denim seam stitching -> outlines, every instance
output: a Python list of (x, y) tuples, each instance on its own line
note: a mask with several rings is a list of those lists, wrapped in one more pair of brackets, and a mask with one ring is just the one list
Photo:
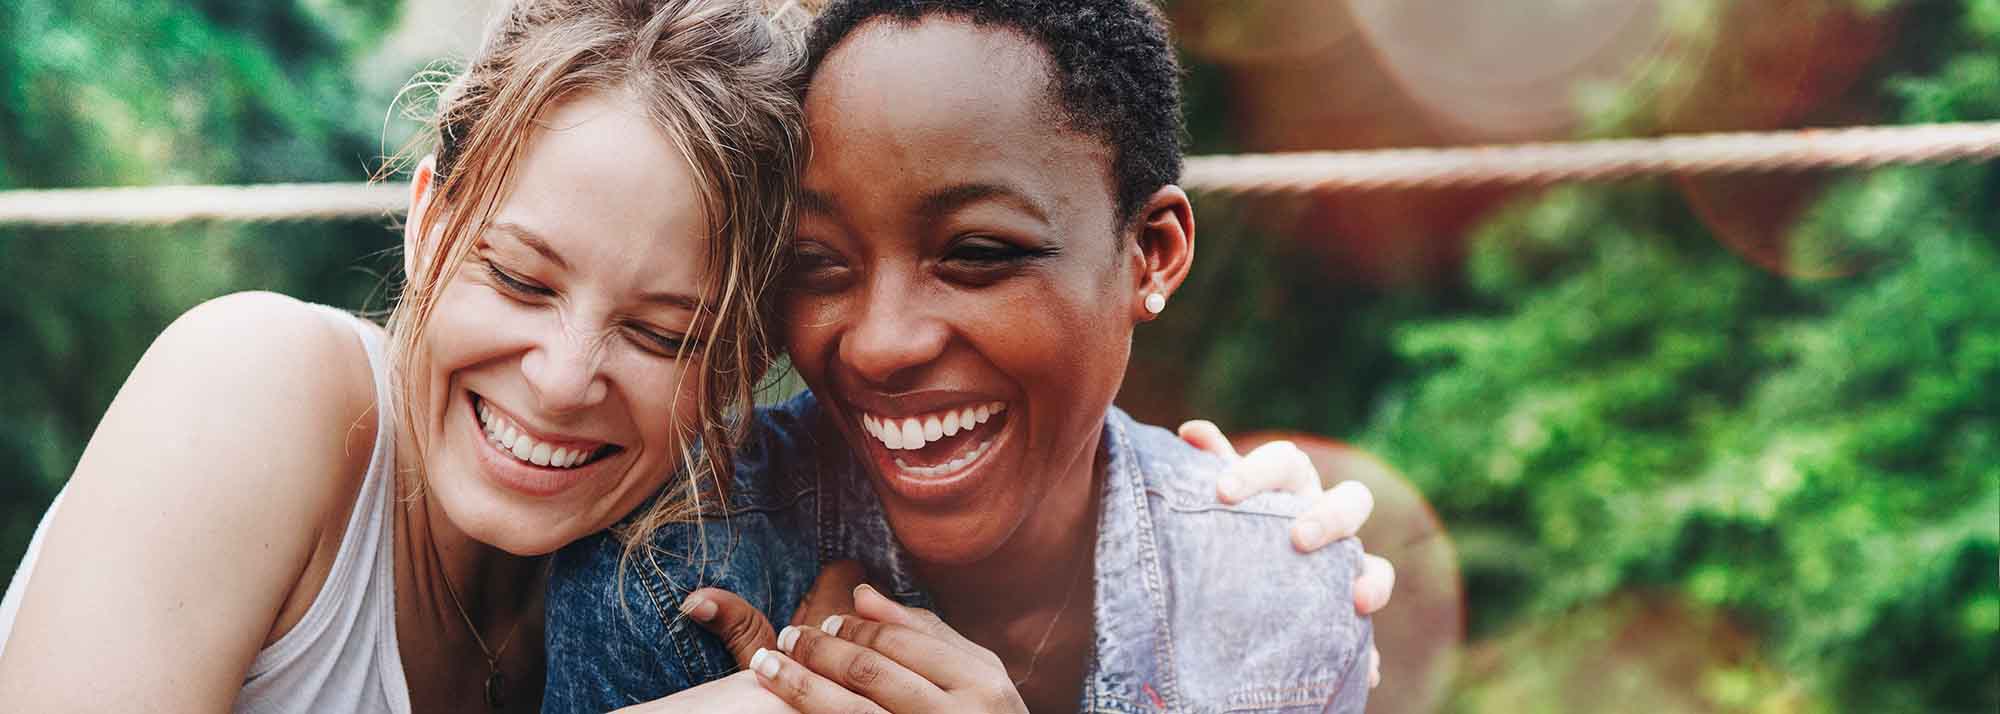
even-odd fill
[(1317, 704), (1323, 704), (1339, 691), (1338, 674), (1333, 682), (1321, 682), (1277, 689), (1248, 691), (1232, 693), (1228, 698), (1228, 703), (1223, 710), (1227, 712), (1245, 711)]
[(669, 612), (679, 613), (677, 609), (670, 610), (664, 606), (664, 593), (659, 590), (663, 587), (672, 590), (672, 585), (666, 583), (658, 576), (657, 570), (640, 573), (642, 588), (654, 606), (656, 618), (666, 630), (667, 638), (684, 666), (695, 669), (697, 675), (694, 681), (703, 682), (715, 679), (722, 674), (711, 670), (706, 659), (700, 656), (700, 651), (687, 627), (678, 627)]
[(1133, 493), (1133, 504), (1137, 509), (1138, 542), (1145, 584), (1154, 608), (1155, 653), (1162, 665), (1161, 694), (1171, 709), (1181, 699), (1175, 669), (1177, 661), (1173, 652), (1171, 627), (1167, 620), (1164, 587), (1159, 570), (1159, 553), (1148, 501), (1148, 488), (1138, 465), (1137, 455), (1133, 451), (1122, 420), (1111, 419), (1114, 442), (1123, 463), (1124, 475)]

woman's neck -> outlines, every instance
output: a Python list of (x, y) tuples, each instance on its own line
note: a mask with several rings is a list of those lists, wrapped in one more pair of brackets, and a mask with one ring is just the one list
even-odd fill
[(1063, 589), (1078, 568), (1087, 568), (1094, 557), (1097, 527), (1098, 485), (1103, 463), (1095, 443), (1082, 452), (1091, 456), (1080, 459), (1037, 505), (1003, 546), (975, 563), (950, 565), (919, 562), (914, 569), (942, 613), (949, 613), (951, 620), (970, 623), (1008, 618), (1038, 611), (1064, 595)]
[[(397, 470), (393, 516), (395, 527), (397, 640), (411, 699), (415, 710), (482, 709), (493, 667), (488, 661), (489, 651), (500, 659), (500, 687), (504, 711), (534, 711), (540, 702), (545, 663), (542, 652), (545, 575), (541, 558), (520, 558), (475, 540), (454, 524), (423, 485), (422, 473), (410, 467)], [(402, 446), (398, 451), (399, 464), (418, 464), (413, 450)], [(409, 444), (406, 433), (400, 443)]]
[(919, 563), (916, 572), (934, 597), (940, 616), (959, 633), (998, 655), (1031, 711), (1073, 711), (1080, 696), (1094, 631), (1094, 566), (1100, 489), (1104, 463), (1094, 443), (1076, 468), (1048, 494), (1008, 542), (991, 556), (969, 565), (947, 566)]
[[(425, 485), (420, 470), (405, 467), (396, 471), (397, 516), (402, 522), (402, 541), (397, 549), (398, 557), (407, 561), (408, 591), (417, 598), (416, 607), (431, 614), (443, 631), (465, 630), (467, 618), (479, 628), (480, 636), (489, 638), (488, 645), (495, 647), (529, 608), (539, 608), (545, 583), (541, 575), (543, 558), (516, 556), (476, 540), (454, 524)], [(416, 464), (414, 449), (402, 445), (398, 455), (398, 464)], [(398, 444), (409, 444), (407, 437)]]

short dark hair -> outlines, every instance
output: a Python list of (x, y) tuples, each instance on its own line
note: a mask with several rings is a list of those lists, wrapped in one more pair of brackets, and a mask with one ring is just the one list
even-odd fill
[(1057, 108), (1068, 126), (1102, 141), (1112, 151), (1111, 170), (1120, 221), (1129, 220), (1153, 192), (1180, 179), (1183, 158), (1181, 141), (1184, 130), (1180, 102), (1180, 70), (1162, 14), (1145, 0), (834, 0), (815, 18), (808, 40), (808, 82), (829, 53), (858, 27), (881, 16), (908, 23), (936, 14), (969, 20), (976, 25), (1002, 27), (1022, 33), (1047, 51), (1056, 74), (1051, 83)]

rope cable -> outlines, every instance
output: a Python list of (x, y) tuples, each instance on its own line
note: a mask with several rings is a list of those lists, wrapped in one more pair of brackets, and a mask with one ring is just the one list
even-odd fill
[[(1436, 189), (1502, 185), (1541, 186), (1562, 182), (1613, 181), (1643, 176), (1781, 172), (2000, 159), (2000, 122), (1965, 123), (1687, 135), (1649, 138), (1466, 147), (1227, 155), (1189, 157), (1181, 185), (1190, 191), (1221, 195), (1307, 194), (1344, 191)], [(405, 208), (407, 187), (392, 184), (328, 183), (106, 188), (0, 191), (0, 225), (52, 227), (130, 225), (168, 225), (193, 221), (240, 222), (305, 221), (380, 218), (398, 214)]]

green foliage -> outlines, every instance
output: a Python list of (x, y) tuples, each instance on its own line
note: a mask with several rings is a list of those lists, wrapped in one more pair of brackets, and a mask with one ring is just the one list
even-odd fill
[[(1992, 567), (2000, 555), (2000, 207), (2000, 170), (1987, 165), (1877, 171), (1844, 179), (1826, 192), (1789, 234), (1795, 253), (1831, 247), (1869, 259), (1857, 274), (1828, 280), (1789, 279), (1761, 271), (1720, 245), (1664, 188), (1561, 188), (1502, 212), (1475, 237), (1468, 278), (1481, 307), (1474, 314), (1427, 320), (1397, 330), (1395, 351), (1421, 372), (1384, 402), (1367, 439), (1430, 495), (1466, 546), (1464, 564), (1487, 632), (1522, 617), (1551, 618), (1632, 588), (1667, 588), (1695, 606), (1724, 608), (1760, 631), (1774, 660), (1845, 711), (1991, 711), (2000, 706), (2000, 587)], [(2000, 45), (1991, 2), (1970, 4), (1943, 57), (1910, 58), (1936, 70), (1891, 81), (1910, 122), (2000, 118)]]
[[(1991, 164), (1857, 171), (1831, 181), (1775, 241), (1777, 264), (1848, 266), (1843, 274), (1788, 276), (1757, 267), (1696, 213), (1677, 182), (1562, 187), (1521, 199), (1488, 219), (1472, 238), (1459, 287), (1380, 290), (1333, 284), (1312, 248), (1263, 238), (1211, 203), (1202, 203), (1202, 263), (1165, 319), (1142, 332), (1136, 363), (1156, 362), (1193, 388), (1191, 411), (1237, 428), (1279, 427), (1351, 436), (1404, 471), (1435, 505), (1461, 555), (1474, 644), (1455, 707), (1474, 710), (1996, 711), (2000, 702), (2000, 300), (2000, 169)], [(1896, 43), (1868, 67), (1843, 107), (1909, 123), (2000, 119), (2000, 0), (1852, 2), (1866, 12), (1894, 15)], [(1657, 63), (1620, 95), (1581, 87), (1590, 136), (1654, 129), (1669, 83), (1703, 81), (1687, 68)], [(1672, 3), (1687, 49), (1716, 48), (1717, 3)], [(1750, 655), (1713, 642), (1707, 658), (1687, 638), (1750, 642)]]
[[(1475, 646), (1461, 708), (1612, 708), (1657, 696), (1697, 710), (1993, 711), (2000, 706), (2000, 581), (2000, 170), (1990, 165), (1872, 171), (1835, 181), (1787, 232), (1788, 259), (1855, 265), (1853, 273), (1815, 280), (1772, 275), (1720, 244), (1671, 183), (1557, 188), (1507, 207), (1476, 232), (1458, 282), (1386, 290), (1328, 278), (1326, 254), (1248, 227), (1259, 218), (1201, 199), (1201, 261), (1163, 319), (1141, 332), (1124, 404), (1185, 392), (1150, 405), (1156, 417), (1188, 407), (1234, 428), (1285, 427), (1355, 437), (1405, 471), (1437, 507), (1463, 560)], [(376, 162), (388, 96), (357, 85), (353, 69), (397, 13), (395, 0), (135, 0), (0, 1), (0, 188), (361, 179)], [(128, 370), (166, 321), (199, 301), (230, 291), (262, 287), (340, 306), (380, 305), (377, 252), (394, 244), (381, 220), (346, 223), (111, 230), (0, 230), (0, 377), (0, 573), (10, 568)], [(1894, 49), (1870, 66), (1859, 91), (1906, 123), (2000, 118), (2000, 0), (1841, 0), (1899, 18)], [(1581, 87), (1588, 135), (1654, 129), (1649, 95), (1691, 77), (1663, 64), (1624, 93)], [(1679, 666), (1710, 667), (1690, 692), (1665, 679), (1627, 678), (1568, 699), (1603, 674), (1598, 644), (1638, 642)], [(1228, 150), (1228, 75), (1195, 62), (1188, 87), (1197, 149)], [(1689, 33), (1718, 32), (1712, 1), (1668, 3), (1666, 20)], [(1679, 629), (1756, 648), (1742, 657), (1650, 638)], [(1686, 47), (1714, 47), (1714, 38), (1689, 35)], [(1825, 706), (1798, 705), (1797, 687)]]
[[(375, 159), (383, 99), (363, 100), (348, 74), (354, 55), (369, 48), (397, 9), (392, 0), (290, 2), (47, 0), (0, 2), (0, 189), (109, 185), (359, 180)], [(271, 289), (340, 306), (362, 306), (379, 282), (361, 259), (393, 244), (382, 220), (369, 222), (243, 226), (196, 225), (166, 229), (0, 229), (0, 331), (9, 347), (0, 353), (0, 371), (9, 387), (0, 394), (0, 568), (10, 573), (47, 503), (67, 477), (112, 396), (149, 342), (172, 318), (202, 300), (241, 289)]]

